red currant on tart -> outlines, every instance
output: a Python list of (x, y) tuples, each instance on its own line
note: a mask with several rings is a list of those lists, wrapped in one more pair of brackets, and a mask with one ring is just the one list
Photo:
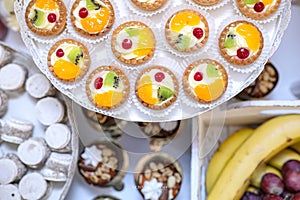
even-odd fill
[(132, 41), (129, 39), (124, 39), (122, 43), (122, 47), (127, 50), (131, 48), (132, 46)]
[(202, 28), (194, 28), (193, 31), (193, 35), (198, 39), (202, 38), (204, 33)]
[(165, 77), (164, 73), (160, 72), (157, 72), (155, 75), (155, 80), (158, 82), (162, 82), (163, 81)]
[(237, 54), (238, 58), (243, 59), (245, 59), (249, 57), (250, 53), (248, 49), (244, 48), (240, 48), (237, 50)]
[(86, 18), (88, 15), (88, 10), (85, 8), (81, 8), (79, 11), (79, 17), (82, 18)]
[(257, 2), (254, 6), (254, 10), (257, 12), (262, 12), (264, 10), (265, 6), (263, 2)]
[(194, 80), (197, 81), (201, 81), (203, 78), (203, 74), (200, 72), (196, 72), (194, 75)]
[(56, 21), (56, 14), (54, 13), (50, 13), (47, 18), (47, 20), (51, 23), (57, 22)]
[(59, 57), (59, 58), (64, 56), (64, 52), (63, 49), (58, 49), (56, 52), (56, 56)]
[(103, 78), (101, 77), (99, 77), (95, 79), (94, 86), (96, 89), (101, 89), (103, 85)]

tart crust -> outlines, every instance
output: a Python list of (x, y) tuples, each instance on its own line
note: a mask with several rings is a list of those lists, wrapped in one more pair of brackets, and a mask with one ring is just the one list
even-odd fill
[[(124, 72), (120, 69), (116, 67), (112, 66), (101, 66), (94, 70), (89, 76), (86, 82), (86, 93), (90, 102), (98, 108), (105, 110), (110, 110), (118, 107), (123, 104), (128, 97), (129, 96), (130, 84), (128, 79)], [(122, 101), (118, 104), (110, 107), (106, 106), (98, 106), (94, 100), (93, 95), (89, 87), (90, 84), (94, 76), (95, 75), (102, 71), (114, 71), (120, 78), (123, 82), (124, 88), (122, 92), (123, 94)]]
[(138, 0), (131, 0), (131, 2), (141, 9), (148, 11), (154, 11), (160, 8), (165, 4), (167, 0), (155, 0), (155, 2), (153, 3), (141, 2)]
[[(186, 69), (183, 76), (183, 87), (186, 93), (194, 100), (200, 103), (207, 104), (212, 102), (220, 98), (225, 92), (227, 88), (228, 84), (228, 76), (226, 71), (224, 67), (218, 62), (214, 60), (210, 59), (202, 59), (197, 61), (196, 61), (189, 65)], [(218, 68), (222, 73), (222, 78), (224, 82), (225, 86), (221, 95), (217, 98), (210, 101), (208, 101), (201, 99), (197, 96), (194, 93), (188, 82), (188, 78), (190, 73), (194, 68), (203, 63), (211, 63), (217, 66), (218, 66)]]
[[(174, 103), (177, 99), (178, 95), (178, 82), (176, 77), (174, 73), (170, 70), (164, 67), (156, 65), (158, 66), (155, 66), (149, 67), (140, 72), (140, 73), (135, 84), (135, 91), (137, 99), (141, 102), (142, 105), (148, 108), (155, 110), (159, 110), (164, 109), (168, 107)], [(175, 92), (174, 96), (170, 100), (166, 102), (161, 105), (152, 105), (145, 102), (139, 98), (138, 93), (138, 86), (140, 79), (144, 73), (150, 72), (150, 71), (154, 69), (157, 69), (162, 71), (165, 72), (171, 76), (174, 83), (174, 92)]]
[[(88, 70), (90, 66), (90, 58), (89, 51), (85, 45), (75, 40), (71, 39), (64, 39), (57, 42), (53, 45), (49, 51), (47, 59), (48, 68), (56, 78), (62, 81), (67, 82), (75, 82), (75, 81), (80, 79), (85, 75)], [(51, 56), (60, 45), (64, 43), (74, 44), (80, 47), (83, 52), (84, 64), (84, 68), (79, 69), (81, 70), (81, 71), (79, 75), (76, 78), (67, 80), (60, 79), (54, 72), (53, 67), (51, 64)]]
[[(155, 47), (156, 43), (154, 35), (151, 29), (145, 24), (141, 22), (137, 21), (130, 21), (122, 24), (113, 31), (111, 42), (111, 48), (113, 53), (118, 60), (124, 63), (132, 65), (136, 65), (143, 64), (154, 56)], [(153, 35), (148, 35), (153, 39), (154, 43), (154, 46), (152, 50), (144, 57), (141, 59), (134, 59), (136, 58), (131, 59), (127, 59), (123, 58), (121, 53), (117, 51), (115, 47), (117, 44), (117, 36), (119, 32), (123, 30), (126, 26), (138, 26), (142, 28), (147, 28), (151, 30), (152, 34)]]
[(267, 18), (274, 14), (278, 9), (280, 5), (281, 1), (282, 0), (274, 0), (276, 1), (275, 5), (269, 7), (266, 11), (260, 12), (256, 12), (254, 9), (250, 8), (245, 4), (243, 0), (235, 0), (237, 1), (237, 5), (239, 9), (242, 13), (243, 14), (248, 17), (257, 20), (262, 20)]
[(74, 9), (76, 9), (80, 2), (80, 0), (76, 0), (73, 5), (71, 9), (70, 16), (72, 25), (75, 31), (81, 35), (81, 36), (90, 38), (91, 39), (98, 38), (103, 36), (109, 32), (109, 31), (112, 27), (115, 20), (115, 16), (114, 9), (110, 1), (108, 0), (101, 0), (108, 8), (110, 12), (110, 15), (108, 23), (106, 25), (102, 31), (97, 33), (89, 33), (89, 32), (77, 27), (75, 23), (76, 19), (74, 15), (73, 14)]
[[(252, 23), (247, 21), (241, 20), (239, 20), (231, 23), (224, 28), (221, 33), (219, 39), (219, 48), (222, 55), (226, 60), (233, 64), (240, 65), (247, 65), (253, 63), (261, 54), (264, 44), (264, 39), (260, 30)], [(238, 56), (231, 56), (227, 54), (226, 49), (223, 44), (224, 44), (229, 28), (234, 27), (242, 23), (245, 24), (249, 24), (255, 27), (256, 27), (260, 34), (260, 46), (257, 52), (253, 55), (245, 59), (240, 59), (236, 57)]]
[(194, 2), (202, 6), (211, 6), (216, 4), (222, 1), (223, 0), (193, 0)]
[[(203, 15), (196, 11), (188, 9), (184, 9), (186, 10), (182, 10), (178, 11), (171, 16), (168, 20), (165, 26), (165, 36), (168, 43), (172, 48), (180, 52), (189, 53), (194, 52), (198, 50), (204, 46), (207, 43), (209, 34), (209, 27), (208, 23), (206, 19)], [(198, 41), (195, 46), (188, 48), (184, 51), (180, 51), (176, 46), (174, 41), (171, 39), (172, 32), (170, 29), (170, 24), (173, 17), (179, 13), (186, 11), (192, 12), (196, 14), (200, 17), (201, 23), (202, 21), (205, 25), (205, 30), (203, 30), (205, 33), (203, 40), (202, 39), (199, 43)]]
[(59, 14), (60, 16), (55, 23), (56, 23), (54, 27), (50, 30), (44, 29), (40, 29), (34, 26), (30, 20), (29, 17), (31, 7), (35, 4), (36, 0), (31, 0), (33, 1), (30, 1), (26, 9), (25, 14), (25, 20), (28, 27), (31, 31), (38, 35), (45, 36), (51, 36), (60, 34), (65, 29), (66, 25), (67, 10), (65, 5), (62, 0), (56, 0), (56, 2), (59, 8)]

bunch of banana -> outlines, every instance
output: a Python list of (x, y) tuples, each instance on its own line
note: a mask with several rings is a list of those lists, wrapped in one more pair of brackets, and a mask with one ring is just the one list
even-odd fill
[[(206, 180), (207, 194), (208, 192), (207, 200), (216, 200), (220, 199), (225, 200), (239, 200), (248, 188), (250, 184), (255, 187), (260, 187), (262, 178), (266, 174), (275, 174), (278, 178), (282, 178), (280, 171), (284, 163), (288, 160), (300, 160), (300, 156), (296, 151), (300, 152), (300, 144), (295, 144), (300, 142), (300, 115), (287, 115), (274, 118), (266, 122), (254, 130), (252, 129), (244, 129), (240, 130), (224, 141), (212, 158), (207, 169)], [(290, 145), (292, 149), (285, 149)]]

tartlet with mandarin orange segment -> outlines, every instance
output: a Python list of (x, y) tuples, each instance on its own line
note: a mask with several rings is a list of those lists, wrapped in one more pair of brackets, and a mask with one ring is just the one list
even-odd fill
[(113, 53), (118, 60), (126, 64), (135, 65), (143, 64), (154, 56), (154, 54), (156, 43), (155, 37), (152, 30), (148, 27), (145, 23), (137, 21), (129, 21), (122, 24), (115, 29), (112, 35), (111, 44), (111, 48)]
[(193, 99), (197, 102), (206, 104), (215, 101), (221, 97), (227, 89), (228, 83), (228, 76), (226, 71), (224, 67), (220, 63), (215, 60), (209, 59), (203, 59), (196, 61), (189, 65), (186, 69), (183, 76), (183, 86), (186, 93)]
[(71, 11), (70, 16), (71, 14), (71, 20), (73, 27), (77, 33), (84, 37), (91, 38), (99, 38), (107, 34), (111, 28), (114, 22), (115, 18), (114, 8), (109, 0), (76, 0), (73, 5)]
[(130, 90), (130, 84), (128, 79), (124, 72), (120, 69), (114, 66), (101, 66), (94, 70), (89, 76), (86, 83), (86, 93), (90, 101), (94, 105), (98, 108), (102, 109), (107, 110), (113, 109), (118, 107), (125, 102), (128, 98)]
[(168, 43), (172, 48), (180, 52), (184, 52), (186, 53), (191, 52), (195, 52), (201, 48), (207, 43), (209, 34), (209, 25), (206, 19), (202, 14), (195, 10), (185, 9), (186, 10), (181, 10), (173, 14), (168, 20), (165, 26), (165, 36)]
[(250, 22), (243, 20), (239, 20), (241, 21), (236, 21), (231, 23), (224, 28), (220, 35), (219, 40), (219, 48), (223, 57), (228, 61), (233, 64), (239, 65), (241, 66), (250, 64), (254, 62), (261, 54), (262, 50), (264, 46), (264, 40), (263, 36), (261, 32), (257, 27), (257, 26)]
[(237, 1), (237, 5), (240, 11), (246, 16), (253, 19), (259, 20), (263, 20), (268, 18), (274, 14), (278, 9), (280, 5), (281, 1), (282, 0), (235, 0)]
[(29, 29), (34, 33), (41, 36), (52, 36), (60, 34), (65, 29), (66, 23), (67, 11), (65, 5), (62, 0), (31, 0), (26, 8), (25, 17), (25, 19), (26, 23)]
[(51, 48), (48, 53), (47, 61), (49, 69), (56, 78), (62, 81), (67, 82), (74, 82), (80, 79), (85, 75), (88, 70), (90, 66), (90, 56), (87, 47), (83, 44), (75, 40), (71, 39), (64, 39), (55, 43)]
[(136, 82), (135, 87), (135, 91), (137, 98), (144, 106), (154, 110), (160, 110), (168, 107), (173, 104), (176, 100), (178, 96), (178, 82), (176, 77), (174, 73), (170, 70), (162, 66), (152, 66), (143, 70), (139, 75)]

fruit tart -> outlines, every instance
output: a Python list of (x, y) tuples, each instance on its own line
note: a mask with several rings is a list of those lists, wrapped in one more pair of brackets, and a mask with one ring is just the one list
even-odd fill
[(236, 21), (231, 23), (224, 28), (220, 35), (219, 40), (219, 46), (222, 56), (228, 61), (233, 64), (240, 65), (247, 65), (253, 63), (261, 54), (262, 50), (264, 46), (264, 40), (263, 36), (261, 32), (253, 23), (247, 21), (242, 20)]
[(45, 36), (51, 36), (60, 34), (64, 29), (66, 25), (66, 22), (67, 10), (62, 0), (34, 0), (30, 1), (26, 9), (25, 16), (25, 20), (28, 27), (31, 31), (38, 35)]
[(168, 20), (165, 26), (165, 36), (168, 43), (172, 48), (180, 52), (193, 52), (198, 50), (206, 44), (208, 39), (209, 33), (209, 26), (207, 21), (204, 16), (195, 10), (186, 9), (177, 12), (172, 15)]
[(149, 11), (153, 11), (158, 9), (162, 7), (167, 1), (168, 0), (129, 0), (133, 3), (138, 7), (143, 10)]
[(86, 83), (86, 92), (90, 101), (97, 107), (106, 110), (112, 109), (117, 107), (121, 105), (128, 97), (130, 88), (128, 79), (124, 72), (118, 68), (113, 66), (101, 66), (96, 69), (90, 74)]
[(113, 33), (111, 41), (111, 48), (113, 52), (117, 59), (124, 63), (132, 65), (136, 65), (144, 63), (153, 57), (156, 43), (154, 35), (151, 29), (145, 24), (141, 22), (137, 21), (130, 21), (122, 24), (116, 28)]
[(239, 10), (246, 16), (253, 19), (260, 20), (266, 19), (274, 14), (278, 9), (280, 5), (281, 1), (282, 0), (236, 0)]
[(105, 35), (111, 28), (114, 22), (115, 18), (114, 9), (112, 5), (109, 0), (76, 0), (73, 5), (71, 11), (71, 20), (74, 30), (84, 37), (93, 38), (98, 38)]
[(228, 78), (227, 73), (224, 67), (218, 62), (214, 60), (208, 59), (203, 59), (196, 61), (189, 65), (186, 69), (183, 76), (183, 84), (185, 92), (194, 100), (200, 103), (209, 103), (214, 101), (221, 97), (227, 88), (228, 82)]
[(71, 39), (64, 39), (55, 43), (51, 48), (48, 54), (48, 67), (55, 77), (63, 81), (69, 82), (73, 82), (80, 79), (85, 75), (89, 68), (90, 64), (90, 56), (87, 47), (83, 44), (75, 40)]
[(135, 92), (138, 99), (144, 106), (154, 110), (158, 110), (166, 108), (173, 104), (176, 100), (178, 95), (178, 83), (176, 77), (173, 72), (166, 68), (161, 66), (153, 66), (143, 70), (139, 75), (136, 82), (135, 87)]
[(201, 6), (210, 6), (215, 5), (223, 0), (193, 0), (193, 1)]

